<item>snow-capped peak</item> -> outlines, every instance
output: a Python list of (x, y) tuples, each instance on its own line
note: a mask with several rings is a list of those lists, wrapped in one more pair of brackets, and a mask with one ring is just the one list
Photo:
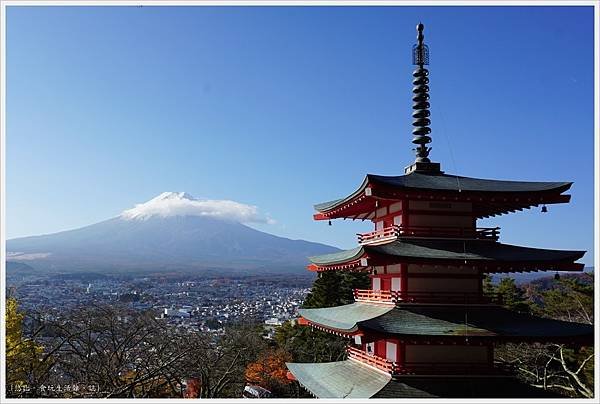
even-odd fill
[(154, 217), (195, 216), (203, 216), (226, 220), (231, 220), (244, 223), (274, 223), (273, 220), (260, 214), (257, 207), (229, 200), (203, 200), (197, 199), (185, 192), (165, 192), (142, 204), (136, 204), (134, 208), (123, 211), (120, 216), (124, 220), (144, 220)]
[(148, 203), (153, 201), (170, 200), (180, 200), (184, 199), (189, 200), (195, 200), (195, 198), (191, 195), (185, 192), (164, 192), (147, 202)]

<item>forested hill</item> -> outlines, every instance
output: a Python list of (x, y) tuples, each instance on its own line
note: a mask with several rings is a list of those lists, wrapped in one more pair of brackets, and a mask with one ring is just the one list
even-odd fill
[[(512, 273), (504, 275), (497, 274), (492, 276), (492, 281), (495, 285), (502, 279), (508, 277), (514, 279), (517, 284), (523, 284), (535, 281), (539, 279), (546, 279), (554, 277), (555, 273), (548, 271), (542, 271), (538, 272)], [(583, 273), (594, 273), (594, 267), (585, 267)], [(566, 276), (581, 274), (582, 273), (560, 273)]]

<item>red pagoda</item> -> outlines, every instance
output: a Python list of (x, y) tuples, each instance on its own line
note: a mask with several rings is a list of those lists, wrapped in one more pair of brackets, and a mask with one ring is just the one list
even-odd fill
[(477, 220), (537, 206), (570, 202), (570, 196), (564, 193), (572, 186), (571, 182), (533, 182), (490, 180), (445, 174), (439, 164), (429, 160), (430, 127), (428, 63), (428, 49), (423, 40), (423, 24), (418, 24), (418, 42), (413, 48), (413, 62), (417, 67), (413, 73), (413, 141), (417, 158), (401, 176), (367, 175), (358, 189), (344, 198), (316, 205), (315, 220), (353, 219), (370, 220), (374, 223), (374, 231), (358, 235), (358, 248), (310, 258), (310, 271), (367, 271), (371, 279), (371, 290), (354, 290), (355, 302), (344, 306), (300, 310), (300, 323), (348, 338), (347, 360), (325, 363), (287, 363), (288, 369), (296, 380), (313, 395), (320, 398), (487, 397), (546, 397), (551, 393), (521, 383), (513, 376), (494, 366), (494, 344), (502, 342), (554, 342), (575, 345), (592, 345), (593, 326), (547, 319), (515, 312), (502, 307), (499, 297), (483, 293), (483, 279), (486, 274), (534, 271), (582, 271), (584, 265), (576, 262), (585, 252), (522, 247), (499, 242), (499, 228), (478, 228)]

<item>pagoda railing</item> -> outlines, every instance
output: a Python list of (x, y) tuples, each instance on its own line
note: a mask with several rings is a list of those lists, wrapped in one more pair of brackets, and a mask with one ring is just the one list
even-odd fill
[(393, 225), (376, 231), (365, 233), (357, 233), (359, 244), (363, 245), (368, 244), (376, 244), (397, 239), (397, 238), (426, 237), (453, 238), (468, 239), (489, 240), (498, 241), (500, 227), (486, 228), (443, 227), (427, 226), (409, 226)]
[(395, 226), (386, 227), (382, 229), (371, 232), (365, 233), (357, 233), (358, 239), (359, 244), (364, 245), (364, 244), (381, 243), (387, 241), (394, 240), (398, 238), (400, 233), (400, 226), (394, 225)]
[(411, 292), (384, 290), (358, 289), (353, 289), (355, 301), (386, 303), (394, 304), (399, 303), (443, 303), (466, 304), (487, 304), (489, 303), (502, 304), (502, 295), (497, 293), (461, 292), (421, 292), (417, 291)]
[(364, 351), (354, 347), (348, 346), (346, 350), (348, 358), (354, 359), (389, 373), (396, 373), (398, 369), (395, 363), (388, 360), (384, 358), (377, 356), (373, 354), (369, 354)]
[(359, 289), (353, 289), (355, 301), (377, 302), (388, 303), (395, 303), (397, 296), (397, 291), (383, 290)]
[(346, 351), (348, 358), (356, 360), (390, 374), (395, 375), (426, 374), (492, 374), (503, 373), (504, 369), (500, 367), (496, 367), (489, 363), (447, 362), (409, 362), (401, 363), (393, 362), (374, 354), (370, 354), (358, 348), (351, 346), (347, 346)]

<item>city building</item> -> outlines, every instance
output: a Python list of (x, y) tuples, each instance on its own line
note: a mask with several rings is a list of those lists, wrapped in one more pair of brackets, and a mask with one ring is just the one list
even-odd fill
[(483, 292), (483, 278), (487, 274), (548, 270), (557, 271), (582, 271), (584, 265), (576, 262), (585, 252), (524, 247), (500, 243), (500, 228), (478, 228), (477, 220), (539, 206), (545, 212), (547, 204), (568, 203), (571, 196), (564, 193), (572, 186), (570, 182), (529, 182), (480, 179), (447, 174), (442, 171), (440, 163), (432, 162), (429, 157), (431, 137), (428, 70), (429, 54), (424, 42), (423, 25), (418, 24), (418, 42), (413, 48), (413, 62), (417, 67), (413, 74), (413, 141), (417, 159), (399, 176), (367, 175), (358, 189), (344, 198), (316, 205), (315, 220), (353, 219), (372, 220), (375, 231), (358, 235), (359, 246), (354, 249), (310, 258), (310, 271), (369, 271), (372, 287), (367, 290), (355, 290), (355, 302), (345, 306), (315, 309), (299, 309), (299, 323), (349, 338), (347, 360), (325, 363), (287, 363), (291, 376), (312, 394), (320, 398), (487, 397), (548, 397), (551, 393), (522, 383), (504, 370), (494, 366), (494, 345), (503, 342), (555, 342), (573, 346), (592, 345), (593, 326), (547, 319), (512, 311), (503, 307), (498, 297)]
[(179, 309), (165, 308), (164, 310), (163, 317), (169, 317), (186, 318), (190, 318), (191, 316), (191, 312), (185, 309)]

